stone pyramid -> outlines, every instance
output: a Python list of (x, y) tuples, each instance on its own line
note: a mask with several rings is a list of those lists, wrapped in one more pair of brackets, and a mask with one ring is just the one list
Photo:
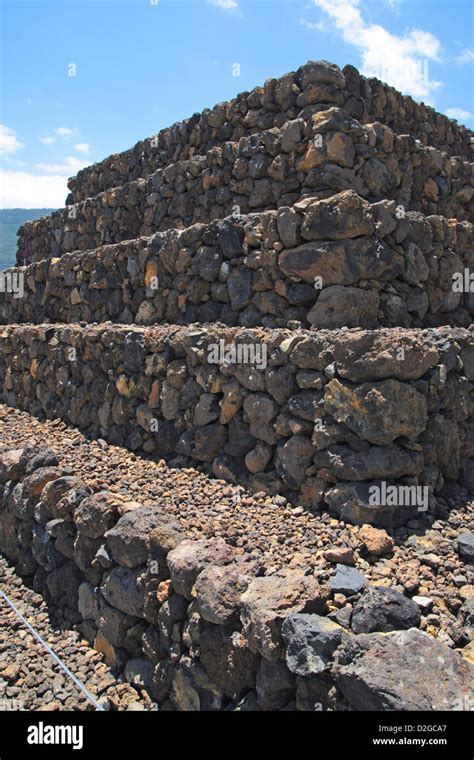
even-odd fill
[[(45, 420), (61, 420), (90, 437), (181, 468), (191, 468), (313, 513), (329, 514), (349, 524), (396, 530), (423, 515), (435, 517), (447, 492), (460, 505), (474, 497), (474, 284), (472, 132), (457, 123), (353, 68), (317, 61), (175, 125), (123, 152), (85, 169), (71, 180), (65, 208), (20, 228), (16, 267), (5, 273), (0, 302), (0, 396), (3, 403)], [(124, 515), (111, 533), (112, 558), (119, 563), (104, 582), (106, 567), (86, 578), (87, 595), (103, 581), (107, 602), (113, 606), (118, 587), (132, 583), (146, 556), (131, 557), (124, 530), (139, 543), (157, 527), (150, 514), (134, 521)], [(279, 636), (274, 641), (272, 623), (255, 622), (259, 591), (249, 589), (244, 624), (251, 647), (270, 666), (284, 651)], [(200, 709), (220, 703), (213, 689), (231, 699), (243, 689), (196, 685), (202, 671), (183, 671), (174, 686), (175, 703), (188, 710), (192, 681)], [(179, 545), (170, 565), (175, 592), (190, 601), (193, 586), (180, 564)], [(293, 612), (317, 611), (306, 603), (312, 592), (294, 576), (280, 582), (298, 590)], [(206, 546), (193, 550), (194, 563), (228, 566), (229, 558)], [(209, 623), (229, 621), (206, 597), (221, 579), (218, 572), (202, 593)], [(119, 612), (140, 620), (135, 603)], [(17, 536), (21, 520), (18, 514), (8, 528)], [(253, 684), (253, 659), (244, 672)]]

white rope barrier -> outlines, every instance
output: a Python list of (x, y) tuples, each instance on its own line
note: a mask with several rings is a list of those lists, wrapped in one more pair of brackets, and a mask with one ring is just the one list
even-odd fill
[(0, 594), (10, 607), (38, 641), (47, 651), (69, 677), (94, 705), (97, 711), (104, 711), (104, 708), (99, 704), (95, 698), (71, 671), (56, 653), (52, 649), (31, 624), (30, 624), (5, 593), (0, 588)]

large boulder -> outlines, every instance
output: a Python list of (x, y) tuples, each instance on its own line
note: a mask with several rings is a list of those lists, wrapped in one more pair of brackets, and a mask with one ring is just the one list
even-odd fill
[(281, 633), (281, 627), (285, 618), (294, 613), (309, 612), (320, 614), (325, 611), (329, 593), (327, 588), (321, 585), (314, 576), (307, 576), (298, 570), (288, 569), (269, 576), (255, 578), (241, 598), (241, 620), (252, 651), (259, 651), (267, 660), (276, 660), (283, 654), (284, 648)]
[(206, 462), (212, 462), (215, 457), (222, 451), (227, 441), (228, 432), (226, 427), (218, 422), (214, 422), (197, 428), (195, 432), (195, 438), (192, 450), (192, 456), (196, 459)]
[(362, 595), (354, 607), (351, 618), (351, 628), (356, 633), (386, 632), (396, 630), (403, 630), (419, 627), (421, 616), (420, 609), (415, 602), (393, 589), (380, 587), (369, 587)]
[(324, 478), (328, 474), (338, 479), (355, 481), (382, 478), (396, 478), (417, 475), (422, 471), (424, 462), (423, 457), (419, 452), (413, 452), (396, 445), (380, 447), (374, 446), (364, 451), (354, 452), (350, 447), (337, 445), (329, 447), (315, 456), (314, 463), (320, 469), (318, 476)]
[(394, 329), (375, 331), (355, 331), (337, 334), (334, 345), (334, 357), (336, 361), (338, 374), (354, 382), (392, 378), (400, 380), (414, 380), (420, 378), (431, 368), (437, 365), (440, 357), (437, 348), (416, 332)]
[(418, 515), (419, 509), (417, 503), (391, 504), (384, 503), (384, 498), (377, 498), (373, 495), (375, 491), (383, 495), (381, 483), (368, 481), (362, 482), (353, 481), (340, 483), (329, 489), (323, 494), (330, 513), (341, 519), (354, 525), (362, 525), (367, 524), (382, 528), (398, 528)]
[(132, 569), (146, 563), (150, 553), (150, 537), (154, 530), (159, 528), (165, 522), (170, 522), (160, 509), (153, 507), (143, 507), (128, 512), (120, 518), (114, 527), (105, 534), (107, 547), (113, 558), (118, 564)]
[(29, 475), (37, 469), (45, 467), (54, 467), (59, 465), (59, 461), (55, 451), (49, 447), (41, 444), (32, 446), (28, 443), (24, 449), (21, 458), (21, 462), (25, 469), (26, 475)]
[(323, 134), (329, 132), (334, 132), (351, 134), (360, 136), (364, 135), (363, 128), (359, 122), (342, 109), (337, 107), (332, 107), (326, 110), (318, 111), (312, 115), (312, 129), (318, 134)]
[(22, 461), (22, 454), (25, 449), (11, 449), (0, 454), (0, 483), (5, 483), (11, 480), (15, 481), (21, 478), (25, 472), (25, 467)]
[(124, 671), (124, 677), (127, 682), (141, 689), (150, 689), (152, 683), (154, 672), (154, 665), (146, 658), (133, 658), (127, 661)]
[(271, 422), (278, 412), (279, 408), (275, 401), (267, 395), (263, 393), (251, 393), (246, 397), (243, 405), (245, 414), (244, 419), (248, 422), (250, 432), (254, 437), (265, 441), (271, 445), (276, 443), (276, 437)]
[(101, 606), (96, 619), (97, 626), (100, 631), (107, 641), (115, 647), (124, 648), (128, 633), (138, 621), (139, 619), (133, 616), (123, 613), (112, 607), (106, 605), (102, 598)]
[(231, 627), (208, 625), (201, 631), (199, 641), (200, 661), (214, 685), (227, 696), (232, 699), (237, 699), (245, 692), (252, 688), (256, 681), (259, 662), (259, 656), (250, 650), (246, 644), (245, 638), (237, 631), (232, 632)]
[(82, 491), (84, 494), (87, 493), (85, 485), (80, 479), (72, 476), (64, 476), (51, 481), (45, 485), (41, 493), (41, 501), (55, 517), (60, 518), (64, 517), (68, 511), (68, 503), (65, 497), (72, 491)]
[(322, 290), (316, 303), (307, 314), (308, 322), (318, 328), (335, 329), (345, 327), (356, 327), (370, 328), (378, 326), (378, 318), (379, 296), (377, 290), (365, 290), (355, 287), (339, 285), (330, 285)]
[(364, 587), (366, 582), (365, 577), (360, 571), (355, 568), (341, 564), (336, 564), (336, 574), (331, 577), (329, 584), (333, 593), (341, 593), (346, 596), (350, 596), (359, 593)]
[(117, 523), (118, 515), (118, 507), (119, 503), (116, 496), (110, 492), (103, 491), (81, 500), (80, 504), (74, 509), (74, 522), (78, 531), (89, 538), (97, 538), (102, 536)]
[(289, 339), (289, 345), (288, 349), (291, 363), (297, 367), (303, 369), (323, 370), (334, 361), (333, 350), (333, 341), (328, 333), (316, 333), (306, 337), (302, 337), (298, 336), (297, 339)]
[(316, 201), (308, 206), (301, 229), (302, 237), (309, 240), (335, 240), (358, 237), (373, 234), (375, 229), (374, 221), (369, 203), (352, 190), (347, 190), (327, 198)]
[(337, 648), (341, 643), (344, 631), (342, 627), (328, 618), (323, 616), (307, 614), (294, 614), (286, 618), (282, 626), (282, 636), (286, 646), (286, 662), (289, 669), (292, 673), (303, 676), (320, 673), (327, 670), (331, 667), (334, 654)]
[(143, 617), (143, 610), (145, 599), (145, 593), (142, 581), (143, 569), (131, 570), (125, 567), (115, 567), (106, 575), (101, 586), (101, 591), (103, 596), (110, 605), (120, 611), (135, 617)]
[(241, 221), (233, 217), (228, 217), (216, 223), (217, 231), (217, 242), (221, 249), (225, 258), (230, 259), (242, 255), (245, 232)]
[[(5, 494), (8, 505), (8, 512), (3, 516), (6, 517), (10, 515), (21, 520), (30, 520), (34, 517), (35, 500), (29, 499), (26, 493), (22, 482), (18, 482), (10, 491)], [(16, 545), (16, 536), (14, 541)], [(11, 528), (14, 528), (13, 523)]]
[(125, 371), (130, 374), (138, 373), (142, 370), (147, 352), (145, 344), (145, 337), (141, 333), (135, 332), (130, 332), (125, 337), (123, 359)]
[(314, 285), (316, 278), (320, 278), (321, 286), (325, 288), (331, 285), (353, 285), (360, 280), (375, 279), (383, 282), (396, 277), (403, 269), (402, 258), (393, 254), (388, 247), (367, 238), (335, 242), (309, 242), (294, 248), (283, 251), (280, 256), (279, 263), (280, 268), (287, 277), (295, 278)]
[(182, 542), (168, 554), (167, 561), (173, 585), (176, 592), (189, 600), (193, 599), (192, 590), (197, 577), (206, 566), (211, 565), (223, 566), (231, 563), (235, 556), (235, 550), (222, 539), (218, 538), (194, 540), (186, 540)]
[(458, 535), (457, 540), (457, 545), (459, 554), (462, 559), (468, 562), (474, 563), (474, 533), (463, 533)]
[(250, 270), (243, 268), (233, 268), (227, 282), (229, 296), (232, 308), (237, 311), (249, 304), (252, 294), (252, 274)]
[(78, 590), (83, 579), (77, 565), (73, 562), (68, 562), (52, 570), (47, 576), (46, 583), (48, 591), (51, 597), (59, 607), (68, 606), (74, 609), (77, 605)]
[(275, 460), (275, 468), (278, 474), (280, 475), (290, 488), (295, 489), (300, 488), (306, 477), (306, 471), (311, 465), (313, 456), (316, 450), (311, 443), (309, 439), (301, 435), (294, 435), (287, 439), (283, 445), (278, 448)]
[(204, 569), (198, 576), (194, 585), (193, 593), (196, 598), (202, 617), (207, 621), (216, 625), (225, 625), (235, 620), (239, 608), (241, 595), (245, 592), (249, 583), (249, 578), (240, 572), (235, 564), (224, 566), (211, 565)]
[(159, 522), (158, 526), (151, 530), (147, 537), (150, 551), (150, 555), (152, 559), (164, 560), (170, 551), (176, 548), (179, 543), (184, 540), (184, 534), (182, 526), (178, 523), (168, 518)]
[(262, 659), (256, 682), (256, 691), (258, 707), (262, 710), (267, 711), (283, 710), (291, 701), (295, 691), (295, 678), (282, 661), (269, 661)]
[(326, 385), (324, 399), (326, 412), (333, 415), (337, 422), (343, 423), (361, 438), (374, 444), (385, 445), (402, 436), (413, 439), (425, 430), (427, 419), (427, 400), (416, 388), (393, 379), (356, 386), (334, 379)]
[(78, 609), (83, 618), (86, 619), (96, 620), (101, 608), (103, 605), (103, 600), (98, 588), (87, 582), (82, 582), (78, 589)]
[(39, 498), (46, 484), (61, 477), (63, 473), (60, 468), (47, 466), (48, 467), (41, 467), (37, 469), (29, 475), (23, 479), (24, 495), (34, 498)]
[(311, 84), (318, 83), (330, 84), (339, 89), (344, 88), (346, 81), (345, 76), (338, 66), (325, 60), (319, 60), (308, 62), (299, 68), (296, 73), (296, 78), (303, 90)]
[(204, 668), (188, 657), (182, 657), (173, 675), (170, 698), (179, 711), (187, 712), (218, 711), (222, 710), (222, 693), (211, 680)]
[(366, 711), (436, 711), (467, 710), (471, 699), (474, 682), (474, 668), (463, 658), (433, 637), (416, 629), (386, 633), (360, 634), (344, 641), (336, 654), (332, 672), (339, 687), (352, 709)]

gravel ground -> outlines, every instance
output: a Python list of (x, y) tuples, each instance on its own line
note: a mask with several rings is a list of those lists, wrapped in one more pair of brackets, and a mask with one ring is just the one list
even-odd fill
[[(18, 617), (4, 599), (0, 596), (0, 710), (31, 710), (48, 711), (71, 710), (96, 710), (95, 706), (56, 662)], [(140, 694), (128, 684), (118, 683), (103, 660), (102, 655), (95, 651), (74, 631), (62, 630), (55, 621), (41, 595), (29, 589), (8, 565), (4, 559), (0, 557), (0, 586), (27, 620), (101, 705), (106, 710), (153, 709), (153, 705), (147, 694)]]
[[(27, 442), (45, 443), (57, 451), (61, 466), (68, 468), (96, 491), (105, 489), (125, 494), (147, 506), (160, 501), (181, 524), (190, 538), (220, 536), (265, 566), (267, 575), (285, 564), (313, 566), (328, 579), (334, 572), (334, 563), (340, 560), (340, 550), (346, 549), (346, 561), (361, 570), (372, 584), (392, 587), (410, 596), (426, 596), (429, 600), (420, 627), (451, 646), (458, 646), (456, 614), (465, 599), (474, 594), (474, 567), (464, 562), (458, 554), (456, 536), (474, 529), (474, 503), (460, 505), (455, 497), (441, 504), (442, 519), (423, 515), (404, 528), (392, 532), (393, 550), (383, 557), (368, 553), (360, 528), (338, 521), (326, 513), (314, 513), (288, 504), (283, 497), (248, 493), (243, 489), (209, 477), (195, 469), (172, 469), (163, 461), (155, 462), (103, 441), (90, 441), (80, 432), (60, 421), (40, 421), (24, 412), (0, 405), (0, 449), (19, 447)], [(39, 596), (26, 589), (11, 574), (6, 587), (15, 589), (16, 598), (25, 605), (30, 605), (30, 612), (53, 636), (58, 636), (61, 646), (78, 653), (78, 665), (90, 680), (86, 683), (96, 687), (107, 671), (99, 655), (95, 655), (83, 642), (80, 646), (75, 633), (56, 634), (49, 625), (46, 611)], [(2, 638), (0, 633), (0, 679), (4, 668), (17, 662), (27, 653), (41, 668), (46, 660), (28, 635)], [(49, 680), (44, 695), (23, 696), (27, 707), (56, 701), (65, 706), (71, 698), (84, 707), (84, 701), (75, 688), (60, 701)], [(8, 609), (1, 609), (2, 631), (13, 631), (16, 624)], [(17, 685), (2, 686), (0, 681), (0, 697), (20, 698)], [(346, 606), (347, 599), (339, 598), (335, 605)], [(333, 557), (326, 556), (327, 550), (338, 550)], [(18, 675), (24, 684), (28, 682), (27, 676)], [(3, 566), (2, 587), (7, 572)], [(58, 682), (59, 693), (66, 691)], [(97, 673), (95, 667), (104, 669)]]

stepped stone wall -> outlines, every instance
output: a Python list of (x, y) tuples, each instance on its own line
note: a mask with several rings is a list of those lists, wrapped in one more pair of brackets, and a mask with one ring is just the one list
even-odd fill
[[(48, 448), (0, 449), (0, 550), (99, 651), (129, 682), (148, 689), (163, 710), (465, 709), (469, 696), (468, 626), (472, 586), (459, 573), (472, 558), (472, 534), (464, 534), (466, 502), (474, 496), (473, 170), (470, 131), (355, 70), (319, 61), (176, 125), (127, 151), (86, 169), (71, 180), (66, 209), (21, 227), (16, 266), (0, 278), (0, 402), (39, 417), (38, 439), (67, 422), (93, 440), (92, 458), (108, 491), (95, 492)], [(114, 471), (135, 460), (140, 490), (154, 461), (168, 475), (158, 497), (138, 503), (101, 476), (109, 465), (106, 441), (139, 454), (111, 460)], [(247, 493), (229, 523), (225, 523), (226, 500), (212, 511), (223, 490)], [(417, 554), (429, 525), (443, 546), (418, 561)], [(184, 489), (161, 460), (175, 468), (194, 468)], [(459, 616), (449, 633), (441, 612), (446, 604)], [(227, 481), (210, 496), (208, 475)], [(379, 586), (366, 587), (366, 577), (348, 562), (364, 568)], [(179, 492), (171, 521), (169, 491)], [(395, 564), (383, 564), (390, 550), (399, 551)], [(188, 523), (180, 514), (192, 492)], [(74, 451), (65, 462), (91, 459)], [(201, 538), (210, 514), (212, 537)], [(303, 542), (312, 557), (297, 555)], [(22, 425), (11, 439), (24, 441)], [(68, 430), (56, 445), (69, 445)], [(334, 577), (327, 566), (338, 563)]]
[(474, 308), (474, 292), (456, 290), (452, 277), (474, 269), (473, 224), (410, 212), (398, 219), (395, 201), (383, 201), (371, 205), (351, 190), (320, 200), (308, 199), (292, 207), (190, 227), (182, 231), (171, 230), (146, 238), (103, 247), (93, 251), (67, 254), (56, 260), (44, 260), (17, 271), (24, 277), (25, 297), (17, 298), (13, 292), (0, 293), (0, 320), (4, 322), (103, 322), (109, 320), (125, 323), (151, 324), (165, 321), (177, 324), (218, 321), (230, 325), (278, 327), (315, 325), (320, 328), (398, 326), (470, 325)]
[[(0, 320), (9, 326), (2, 332), (0, 375), (5, 402), (52, 418), (56, 416), (134, 450), (202, 463), (216, 474), (285, 493), (311, 507), (332, 502), (327, 493), (346, 480), (355, 483), (353, 499), (346, 490), (335, 511), (345, 503), (352, 519), (391, 520), (384, 512), (369, 511), (361, 484), (377, 477), (410, 478), (437, 493), (448, 478), (471, 490), (472, 430), (472, 278), (473, 164), (469, 162), (472, 133), (374, 81), (367, 82), (352, 69), (315, 61), (289, 75), (161, 133), (158, 139), (84, 172), (71, 185), (77, 204), (21, 228), (17, 267), (8, 274), (22, 280), (23, 296), (1, 283)], [(374, 350), (390, 356), (406, 340), (419, 344), (417, 369), (400, 370), (404, 360), (385, 367), (380, 377), (340, 373), (336, 348), (344, 335), (355, 344), (349, 353), (356, 362), (369, 361)], [(210, 341), (224, 350), (229, 342), (257, 351), (253, 359), (217, 358), (212, 366), (204, 354)], [(445, 419), (452, 459), (429, 436)], [(283, 342), (290, 348), (258, 367), (260, 352)], [(319, 439), (326, 415), (337, 436), (325, 445)], [(386, 440), (370, 439), (378, 427), (391, 429)], [(442, 360), (441, 342), (449, 346), (450, 362)], [(301, 365), (296, 358), (305, 345), (310, 353)], [(333, 444), (338, 450), (320, 453)]]
[[(147, 454), (180, 456), (183, 462), (201, 463), (219, 477), (242, 483), (255, 491), (280, 492), (310, 508), (325, 504), (333, 513), (350, 522), (399, 526), (415, 515), (422, 506), (385, 504), (381, 495), (371, 504), (372, 485), (384, 490), (383, 482), (426, 487), (429, 498), (422, 509), (435, 509), (436, 496), (446, 480), (458, 480), (474, 494), (474, 336), (472, 329), (340, 331), (249, 330), (223, 327), (151, 328), (53, 326), (3, 327), (1, 338), (0, 375), (1, 399), (36, 415), (63, 419), (90, 434)], [(247, 362), (234, 363), (238, 350), (247, 352)]]
[(139, 142), (130, 150), (111, 156), (106, 160), (80, 171), (68, 184), (71, 191), (66, 203), (73, 204), (109, 189), (152, 174), (158, 169), (177, 161), (204, 154), (216, 145), (228, 141), (236, 141), (249, 134), (275, 127), (279, 128), (287, 121), (335, 106), (344, 108), (348, 114), (363, 123), (381, 121), (398, 134), (411, 134), (423, 143), (472, 161), (471, 132), (425, 105), (417, 103), (376, 79), (365, 79), (352, 65), (342, 69), (322, 61), (308, 63), (297, 71), (280, 78), (268, 80), (263, 87), (257, 87), (249, 93), (242, 93), (228, 103), (223, 103), (163, 130), (157, 136)]
[(238, 143), (225, 143), (212, 149), (209, 153), (159, 169), (147, 178), (109, 189), (95, 197), (36, 221), (25, 224), (20, 229), (17, 260), (20, 265), (60, 255), (67, 251), (92, 249), (101, 245), (153, 234), (157, 231), (203, 223), (235, 213), (240, 214), (291, 205), (308, 195), (324, 197), (350, 188), (371, 201), (393, 200), (405, 209), (474, 221), (472, 206), (473, 164), (431, 148), (420, 148), (410, 135), (398, 137), (387, 127), (379, 123), (362, 126), (338, 108), (313, 114), (309, 121), (299, 119), (286, 123), (283, 127), (243, 138)]
[[(162, 505), (145, 506), (110, 491), (93, 492), (73, 471), (60, 467), (54, 450), (27, 447), (0, 454), (0, 548), (21, 574), (28, 574), (52, 607), (63, 609), (65, 619), (78, 627), (81, 632), (130, 683), (149, 690), (163, 710), (302, 710), (469, 710), (473, 670), (468, 660), (419, 628), (421, 615), (416, 603), (396, 591), (369, 586), (361, 572), (341, 565), (329, 583), (325, 573), (295, 563), (263, 577), (258, 561), (218, 538), (188, 540), (180, 525), (170, 519)], [(342, 591), (351, 599), (354, 611), (349, 621), (338, 613), (331, 596)], [(377, 625), (368, 625), (374, 604), (378, 604)], [(395, 619), (401, 630), (392, 630)]]

